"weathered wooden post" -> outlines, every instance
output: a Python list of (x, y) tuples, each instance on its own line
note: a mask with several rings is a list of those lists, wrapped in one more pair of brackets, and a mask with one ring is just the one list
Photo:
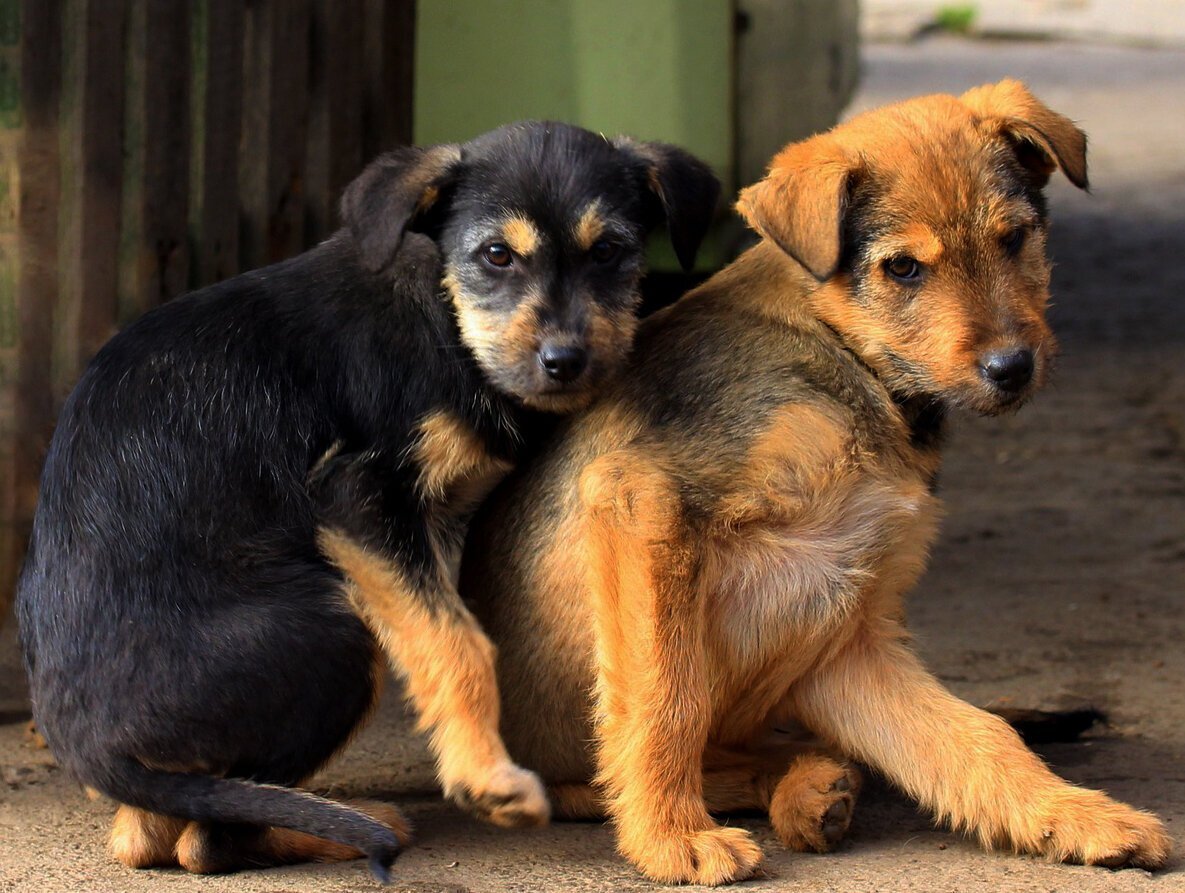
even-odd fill
[(336, 226), (336, 196), (369, 155), (409, 139), (415, 0), (0, 0), (0, 624), (4, 620), (36, 501), (38, 473), (57, 410), (88, 360), (120, 326), (182, 291), (291, 255), (318, 241)]

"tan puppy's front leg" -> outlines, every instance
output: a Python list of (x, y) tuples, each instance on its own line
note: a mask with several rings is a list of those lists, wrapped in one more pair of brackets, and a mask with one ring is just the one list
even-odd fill
[(1044, 855), (1052, 860), (1109, 866), (1160, 867), (1167, 859), (1171, 842), (1158, 818), (1120, 803), (1097, 791), (1075, 787), (1053, 774), (1002, 719), (970, 706), (947, 691), (923, 666), (907, 645), (905, 629), (887, 620), (860, 630), (834, 658), (794, 688), (791, 705), (801, 721), (857, 759), (876, 768), (955, 827), (975, 832), (986, 847), (1009, 845), (1017, 851)]
[(660, 882), (722, 884), (751, 876), (763, 857), (760, 849), (745, 830), (721, 827), (709, 816), (703, 795), (703, 759), (711, 717), (702, 636), (702, 602), (695, 590), (694, 554), (679, 539), (678, 502), (666, 476), (636, 457), (595, 462), (582, 478), (582, 495), (588, 508), (589, 579), (598, 637), (597, 720), (599, 781), (605, 789), (607, 810), (616, 823), (619, 849), (649, 877)]

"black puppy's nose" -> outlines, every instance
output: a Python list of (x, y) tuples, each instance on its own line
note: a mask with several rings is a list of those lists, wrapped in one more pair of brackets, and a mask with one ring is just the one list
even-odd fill
[(1033, 354), (1028, 349), (998, 351), (989, 353), (982, 360), (981, 371), (984, 376), (1002, 390), (1010, 392), (1020, 391), (1031, 380), (1034, 368)]
[(580, 346), (556, 344), (544, 344), (539, 351), (539, 359), (542, 366), (548, 376), (562, 383), (568, 383), (578, 378), (587, 366), (587, 352)]

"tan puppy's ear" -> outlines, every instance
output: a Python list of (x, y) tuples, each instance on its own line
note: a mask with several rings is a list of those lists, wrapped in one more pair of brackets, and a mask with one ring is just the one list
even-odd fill
[(1040, 186), (1045, 184), (1054, 170), (1060, 168), (1072, 184), (1083, 189), (1088, 189), (1087, 162), (1087, 137), (1071, 120), (1051, 110), (1033, 96), (1022, 82), (1006, 78), (998, 83), (980, 86), (962, 94), (961, 102), (1003, 134), (1013, 143), (1022, 164), (1040, 177)]
[(823, 135), (787, 147), (774, 157), (765, 178), (741, 191), (736, 207), (749, 225), (763, 237), (770, 239), (820, 281), (826, 280), (837, 271), (842, 251), (842, 231), (852, 183), (857, 165), (834, 141)]

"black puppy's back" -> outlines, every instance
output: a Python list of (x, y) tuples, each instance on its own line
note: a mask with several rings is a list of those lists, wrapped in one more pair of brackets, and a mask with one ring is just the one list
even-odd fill
[[(151, 811), (195, 819), (292, 827), (350, 844), (388, 863), (398, 844), (386, 826), (340, 805), (283, 788), (263, 789), (217, 775), (276, 785), (297, 784), (328, 759), (368, 709), (380, 668), (374, 640), (341, 596), (340, 578), (316, 549), (314, 515), (304, 487), (309, 469), (337, 436), (366, 438), (374, 424), (409, 426), (425, 403), (449, 398), (431, 383), (456, 377), (461, 357), (426, 347), (455, 341), (447, 309), (434, 298), (440, 268), (434, 245), (424, 237), (410, 237), (394, 269), (380, 280), (353, 263), (351, 244), (340, 237), (297, 259), (242, 276), (160, 307), (117, 336), (97, 356), (63, 409), (43, 473), (42, 494), (17, 601), (38, 726), (65, 767), (88, 784), (124, 803)], [(267, 679), (277, 697), (258, 698), (258, 680)], [(372, 370), (360, 387), (351, 380), (354, 367)], [(449, 364), (449, 375), (432, 375), (437, 364)], [(438, 328), (435, 338), (424, 338), (425, 324)]]

